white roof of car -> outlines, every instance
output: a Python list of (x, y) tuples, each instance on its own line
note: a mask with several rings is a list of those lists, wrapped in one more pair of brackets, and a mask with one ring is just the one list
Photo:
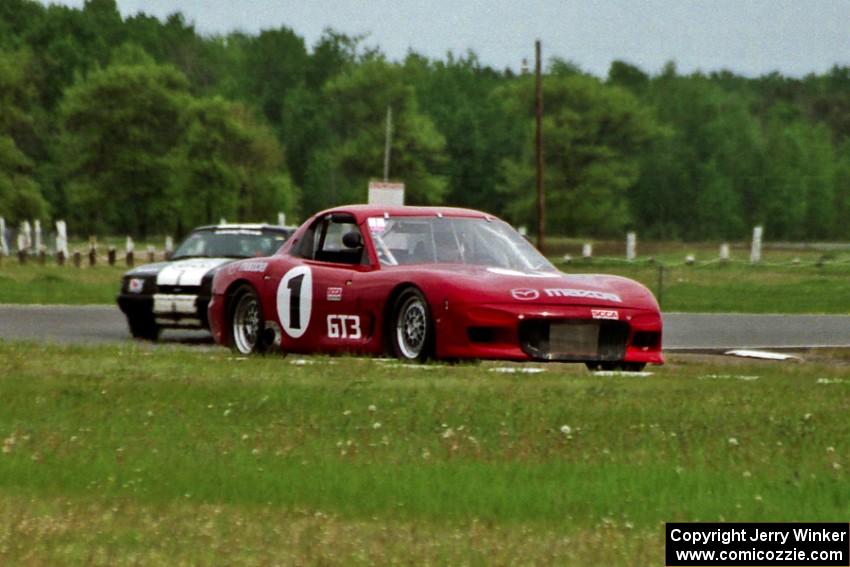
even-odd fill
[(226, 223), (224, 224), (220, 224), (201, 226), (194, 229), (192, 231), (207, 230), (215, 231), (224, 230), (228, 230), (233, 231), (244, 230), (259, 231), (263, 230), (292, 231), (298, 227), (285, 226), (262, 223)]

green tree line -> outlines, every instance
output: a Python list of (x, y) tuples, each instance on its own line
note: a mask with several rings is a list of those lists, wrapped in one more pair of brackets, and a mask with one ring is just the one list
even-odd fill
[[(252, 34), (202, 35), (177, 12), (163, 21), (142, 13), (122, 18), (113, 0), (87, 0), (81, 9), (22, 0), (1, 0), (0, 5), (0, 214), (13, 224), (26, 219), (66, 219), (74, 233), (182, 234), (193, 226), (219, 220), (273, 220), (280, 209), (296, 220), (328, 206), (365, 200), (368, 180), (382, 177), (386, 107), (394, 112), (390, 178), (406, 182), (408, 203), (457, 205), (483, 209), (534, 230), (534, 78), (481, 64), (473, 52), (433, 60), (411, 51), (403, 61), (391, 61), (363, 40), (328, 30), (310, 47), (294, 30), (281, 27)], [(548, 232), (567, 235), (617, 236), (632, 228), (648, 239), (732, 239), (745, 237), (753, 225), (763, 224), (769, 239), (850, 239), (850, 108), (850, 68), (837, 66), (828, 72), (794, 79), (775, 73), (751, 79), (726, 72), (679, 74), (672, 62), (654, 76), (624, 61), (613, 61), (606, 77), (596, 77), (561, 59), (546, 64), (544, 80), (544, 133)]]

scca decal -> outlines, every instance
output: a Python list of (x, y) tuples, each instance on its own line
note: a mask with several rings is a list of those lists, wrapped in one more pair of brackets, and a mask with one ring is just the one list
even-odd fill
[(616, 310), (611, 310), (591, 309), (592, 319), (598, 319), (619, 320), (619, 312)]
[(288, 271), (281, 280), (277, 292), (277, 310), (281, 325), (287, 335), (293, 338), (300, 338), (306, 331), (309, 325), (312, 308), (312, 274), (309, 266), (298, 266)]

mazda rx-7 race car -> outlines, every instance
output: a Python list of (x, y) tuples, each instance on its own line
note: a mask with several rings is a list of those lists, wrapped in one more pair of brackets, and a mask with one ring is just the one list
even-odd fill
[(342, 352), (394, 356), (404, 360), (447, 359), (486, 359), (584, 362), (592, 369), (641, 370), (647, 363), (662, 364), (662, 321), (656, 299), (643, 285), (625, 278), (605, 275), (568, 275), (560, 272), (504, 221), (478, 211), (452, 208), (352, 205), (323, 211), (305, 222), (273, 257), (232, 262), (215, 272), (208, 318), (215, 341), (244, 354), (276, 349), (293, 353)]
[(235, 259), (272, 255), (294, 231), (292, 227), (258, 224), (223, 224), (196, 228), (177, 248), (169, 261), (142, 265), (125, 273), (117, 300), (120, 309), (126, 316), (132, 337), (152, 340), (156, 340), (162, 328), (208, 329), (207, 312), (213, 276), (216, 270)]

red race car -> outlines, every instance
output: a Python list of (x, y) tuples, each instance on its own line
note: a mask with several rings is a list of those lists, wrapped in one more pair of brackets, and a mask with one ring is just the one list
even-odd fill
[(641, 370), (647, 363), (664, 364), (661, 348), (662, 320), (657, 303), (650, 291), (636, 281), (608, 275), (568, 275), (560, 272), (507, 223), (482, 212), (455, 208), (354, 205), (325, 210), (305, 222), (274, 256), (233, 262), (216, 272), (208, 316), (215, 341), (245, 354), (276, 349), (296, 353), (339, 352), (394, 356), (404, 360), (447, 359), (488, 359), (584, 362), (592, 369)]

